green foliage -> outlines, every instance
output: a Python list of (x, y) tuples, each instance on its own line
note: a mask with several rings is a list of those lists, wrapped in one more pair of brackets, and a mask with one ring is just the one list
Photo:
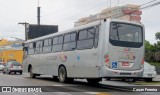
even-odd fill
[(152, 45), (152, 43), (151, 45), (149, 41), (145, 41), (145, 61), (150, 62), (160, 62), (160, 41), (159, 41), (156, 43)]
[(160, 62), (160, 51), (159, 51), (155, 53), (155, 58), (156, 62)]
[(158, 32), (155, 34), (155, 38), (158, 40), (160, 40), (160, 32)]
[(149, 41), (145, 41), (145, 52), (149, 52), (150, 51), (155, 52), (156, 50), (154, 46), (155, 45), (150, 44), (150, 42)]
[(155, 62), (156, 61), (154, 52), (148, 51), (149, 52), (145, 52), (145, 61), (150, 62)]

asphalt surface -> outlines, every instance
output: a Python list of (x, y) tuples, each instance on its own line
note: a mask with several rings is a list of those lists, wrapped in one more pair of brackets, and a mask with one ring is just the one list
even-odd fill
[[(11, 92), (13, 93), (5, 92), (0, 92), (0, 95), (160, 95), (160, 93), (156, 92), (128, 92), (131, 90), (127, 88), (134, 85), (126, 83), (125, 82), (113, 81), (107, 81), (103, 80), (100, 84), (93, 85), (95, 84), (88, 84), (86, 80), (84, 79), (74, 79), (76, 80), (72, 83), (68, 83), (62, 84), (64, 83), (59, 83), (58, 80), (52, 78), (52, 76), (44, 75), (41, 76), (34, 79), (29, 77), (29, 74), (22, 74), (24, 75), (16, 74), (4, 74), (0, 73), (0, 86), (11, 86), (24, 87), (28, 86), (31, 87), (35, 87), (35, 86), (43, 89), (43, 92), (34, 92), (36, 93), (28, 92), (30, 93), (24, 92), (23, 93), (17, 92)], [(118, 87), (120, 86), (126, 86), (124, 87)]]

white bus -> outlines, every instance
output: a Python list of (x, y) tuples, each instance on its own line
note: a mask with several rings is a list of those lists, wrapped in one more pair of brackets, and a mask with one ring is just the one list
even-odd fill
[(23, 64), (24, 66), (24, 72), (30, 72), (30, 77), (34, 78), (40, 75), (51, 75), (58, 78), (60, 82), (73, 81), (74, 78), (85, 78), (88, 82), (92, 83), (96, 83), (101, 82), (102, 78), (111, 77), (115, 77), (119, 78), (123, 77), (130, 78), (137, 78), (142, 76), (144, 60), (144, 28), (142, 24), (128, 21), (106, 19), (102, 19), (104, 20), (97, 21), (84, 25), (62, 32), (60, 32), (41, 37), (35, 39), (29, 40), (24, 43), (24, 52), (25, 52)]

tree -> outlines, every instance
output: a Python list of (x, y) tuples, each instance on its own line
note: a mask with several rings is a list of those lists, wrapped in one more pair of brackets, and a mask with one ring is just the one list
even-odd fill
[(157, 32), (155, 35), (156, 40), (160, 40), (160, 32)]
[(150, 44), (150, 42), (146, 40), (145, 41), (145, 52), (150, 52), (148, 51), (155, 52), (156, 50), (155, 45)]

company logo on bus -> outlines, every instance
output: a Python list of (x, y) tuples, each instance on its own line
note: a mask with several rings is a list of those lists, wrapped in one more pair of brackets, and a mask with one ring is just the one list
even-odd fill
[(59, 56), (61, 57), (60, 58), (62, 62), (66, 62), (67, 58), (67, 56), (63, 54)]
[(119, 59), (120, 60), (135, 60), (136, 57), (135, 56), (133, 52), (127, 53), (129, 52), (125, 53), (125, 54), (120, 56)]

